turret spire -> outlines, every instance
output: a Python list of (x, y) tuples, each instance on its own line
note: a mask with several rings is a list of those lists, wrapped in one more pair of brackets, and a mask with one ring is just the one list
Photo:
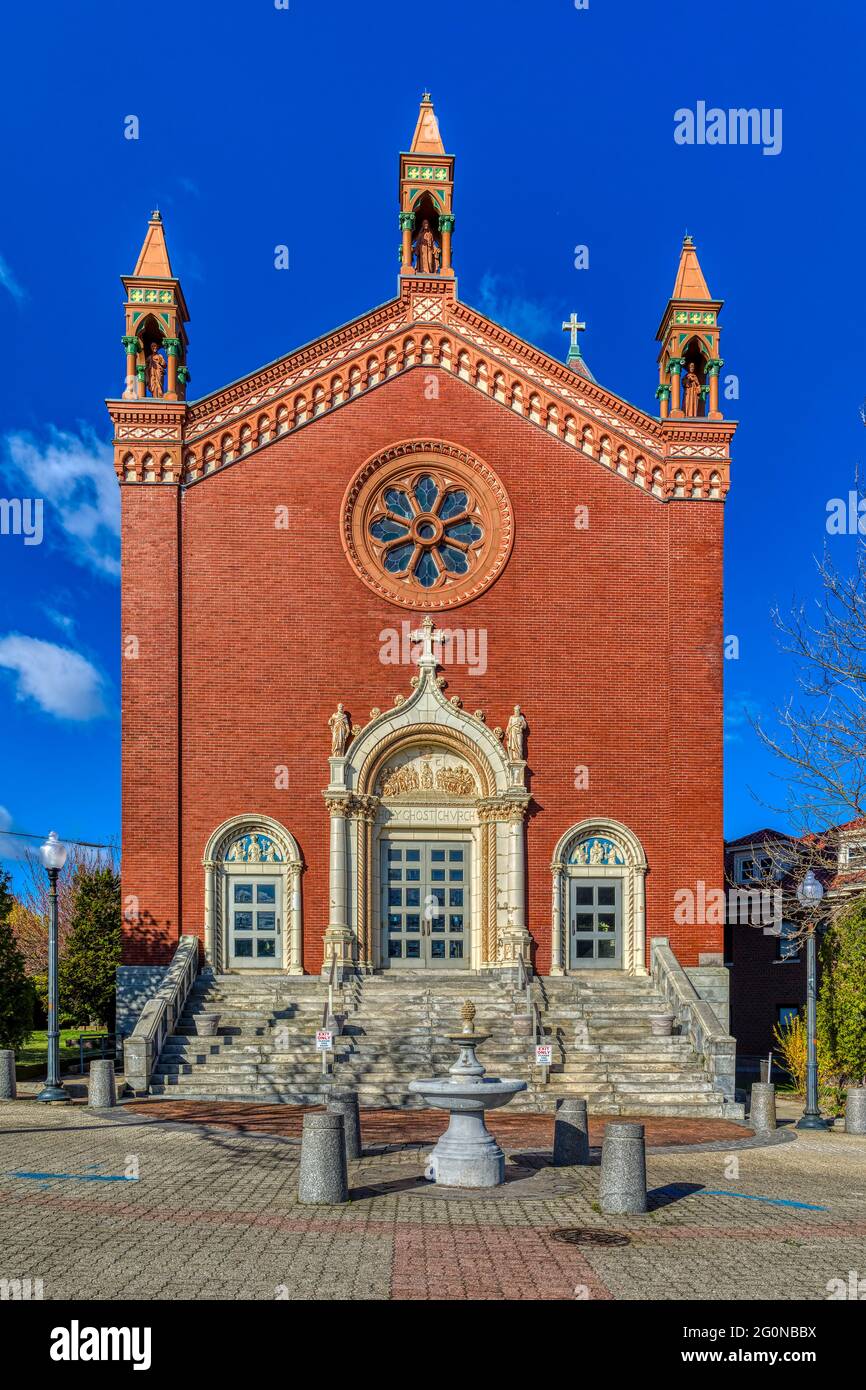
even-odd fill
[(718, 378), (722, 363), (719, 353), (719, 333), (718, 316), (723, 302), (713, 300), (701, 268), (693, 238), (687, 233), (683, 240), (673, 292), (664, 313), (657, 337), (661, 345), (659, 356), (659, 385), (657, 389), (661, 418), (705, 417), (711, 419), (721, 419), (718, 396)]

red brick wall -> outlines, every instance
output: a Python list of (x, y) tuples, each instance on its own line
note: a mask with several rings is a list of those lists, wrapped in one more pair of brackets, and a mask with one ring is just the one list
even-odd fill
[(780, 961), (778, 957), (778, 938), (764, 935), (760, 927), (738, 925), (731, 928), (732, 951), (731, 978), (731, 1032), (736, 1039), (738, 1055), (767, 1055), (773, 1045), (773, 1030), (778, 1017), (778, 1008), (785, 1005), (801, 1007), (805, 1003), (806, 991), (805, 946), (798, 961)]
[[(155, 484), (122, 487), (122, 636), (124, 656), (122, 663), (122, 893), (130, 924), (125, 931), (123, 958), (126, 965), (166, 961), (181, 931), (180, 864), (182, 836), (178, 813), (179, 791), (178, 656), (179, 644), (178, 581), (179, 496), (176, 486)], [(206, 737), (205, 726), (200, 726), (199, 737)]]
[[(438, 401), (424, 399), (425, 369), (415, 369), (187, 489), (183, 509), (183, 930), (204, 931), (202, 850), (216, 825), (234, 814), (256, 811), (276, 817), (294, 834), (302, 851), (306, 970), (319, 969), (328, 911), (328, 821), (321, 794), (328, 776), (328, 716), (341, 698), (359, 723), (409, 689), (409, 668), (381, 665), (379, 633), (411, 616), (409, 611), (380, 600), (353, 575), (340, 542), (340, 506), (347, 483), (368, 456), (403, 438), (449, 439), (475, 452), (500, 475), (515, 511), (515, 544), (509, 563), (493, 588), (436, 623), (488, 630), (488, 669), (480, 678), (455, 665), (444, 669), (449, 691), (502, 727), (517, 700), (529, 721), (527, 752), (533, 802), (527, 832), (528, 924), (537, 944), (537, 969), (550, 966), (550, 861), (557, 840), (572, 823), (592, 814), (614, 817), (639, 835), (648, 857), (647, 935), (667, 935), (684, 964), (697, 963), (699, 951), (721, 951), (721, 927), (677, 928), (672, 921), (674, 890), (698, 880), (722, 885), (721, 700), (721, 503), (682, 501), (664, 505), (443, 371)], [(138, 765), (127, 747), (124, 794), (147, 804), (127, 815), (125, 854), (174, 942), (178, 926), (169, 928), (175, 828), (166, 780), (174, 774), (168, 721), (147, 761)], [(141, 497), (125, 556), (124, 587), (160, 612), (171, 566), (164, 510), (145, 501), (158, 487), (125, 488)], [(136, 750), (146, 748), (155, 710), (137, 688), (125, 722)], [(168, 714), (173, 690), (168, 614), (163, 614), (166, 666), (148, 689)], [(138, 849), (139, 837), (159, 821), (161, 833), (155, 850)], [(284, 764), (291, 770), (289, 790), (274, 789), (274, 768)], [(574, 789), (575, 766), (589, 766), (590, 790)], [(291, 530), (274, 529), (274, 508), (289, 507)], [(589, 530), (574, 529), (576, 506), (589, 507)]]

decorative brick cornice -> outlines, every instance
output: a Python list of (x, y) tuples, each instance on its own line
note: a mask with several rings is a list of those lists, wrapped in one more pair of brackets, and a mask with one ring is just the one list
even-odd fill
[[(415, 368), (444, 370), (570, 447), (574, 448), (662, 502), (674, 497), (723, 499), (729, 487), (729, 450), (736, 423), (704, 419), (656, 419), (522, 341), (456, 299), (454, 280), (411, 276), (400, 279), (400, 297), (214, 395), (187, 406), (184, 429), (184, 481), (192, 483), (357, 398), (395, 376)], [(165, 403), (128, 402), (143, 413), (139, 428), (165, 428), (156, 420)], [(134, 424), (124, 411), (123, 431)], [(118, 444), (133, 437), (118, 432)]]

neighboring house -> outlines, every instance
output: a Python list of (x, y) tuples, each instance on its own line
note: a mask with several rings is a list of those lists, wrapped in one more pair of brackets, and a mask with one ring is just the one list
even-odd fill
[[(777, 830), (763, 829), (725, 843), (726, 878), (729, 890), (729, 922), (725, 929), (725, 962), (730, 972), (731, 1031), (737, 1041), (738, 1070), (743, 1074), (757, 1073), (759, 1059), (767, 1056), (772, 1048), (774, 1027), (788, 1016), (799, 1012), (806, 1003), (805, 951), (796, 937), (796, 927), (782, 915), (779, 922), (748, 920), (746, 893), (771, 892), (773, 883), (787, 896), (793, 891), (797, 860), (812, 860), (816, 837), (795, 838)], [(824, 885), (828, 905), (866, 891), (866, 816), (827, 830), (821, 854), (824, 864), (817, 872)]]

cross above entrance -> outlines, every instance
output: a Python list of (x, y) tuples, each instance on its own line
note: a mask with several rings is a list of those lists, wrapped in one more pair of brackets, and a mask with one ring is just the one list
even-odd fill
[(569, 331), (571, 335), (570, 342), (570, 353), (579, 353), (578, 342), (578, 332), (586, 329), (586, 322), (579, 322), (576, 312), (572, 311), (569, 320), (562, 322), (562, 331)]
[(434, 625), (432, 617), (428, 613), (422, 621), (421, 629), (412, 632), (410, 636), (413, 641), (422, 643), (422, 649), (418, 664), (436, 664), (437, 658), (433, 648), (434, 641), (438, 645), (441, 641), (441, 634), (434, 634)]

